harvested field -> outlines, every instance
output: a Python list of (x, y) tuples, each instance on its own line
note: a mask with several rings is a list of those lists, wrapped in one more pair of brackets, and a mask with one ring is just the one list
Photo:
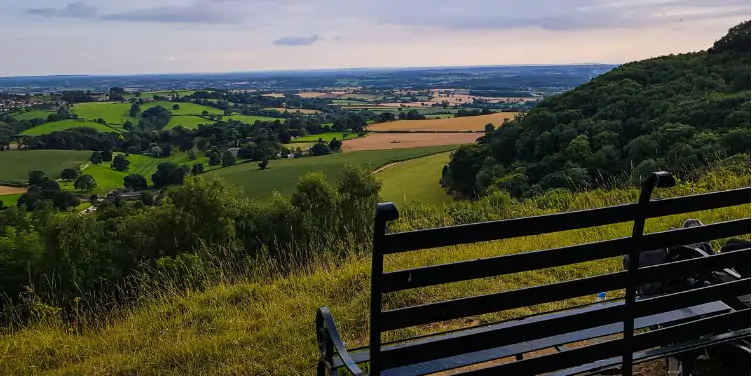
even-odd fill
[(262, 94), (262, 96), (264, 96), (274, 98), (284, 98), (284, 93), (268, 93), (266, 94)]
[(485, 125), (490, 123), (497, 127), (503, 123), (507, 119), (513, 119), (518, 112), (501, 112), (488, 115), (474, 116), (455, 118), (420, 120), (402, 120), (390, 122), (374, 124), (369, 126), (367, 130), (376, 132), (383, 131), (456, 131), (460, 132), (471, 131), (484, 131)]
[(7, 186), (0, 186), (0, 196), (6, 195), (17, 194), (21, 194), (26, 193), (26, 188), (13, 187)]
[(330, 93), (320, 92), (299, 92), (297, 95), (302, 98), (316, 98), (321, 97), (326, 95), (330, 95)]
[[(444, 145), (454, 145), (470, 143), (474, 143), (483, 134), (477, 133), (376, 133), (357, 139), (344, 141), (342, 148), (344, 152), (348, 152), (366, 150), (376, 150), (397, 149), (421, 147)], [(398, 141), (396, 144), (392, 141)]]

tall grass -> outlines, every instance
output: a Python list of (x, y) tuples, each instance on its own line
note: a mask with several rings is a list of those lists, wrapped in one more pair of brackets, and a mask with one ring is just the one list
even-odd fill
[[(218, 247), (207, 244), (198, 249), (197, 255), (182, 255), (133, 276), (123, 288), (138, 289), (138, 299), (109, 312), (105, 317), (82, 326), (44, 313), (42, 307), (35, 323), (19, 331), (0, 336), (0, 374), (42, 374), (172, 375), (235, 374), (284, 375), (313, 374), (317, 355), (313, 321), (315, 308), (329, 305), (349, 347), (367, 345), (370, 278), (369, 246), (333, 248), (337, 243), (322, 241), (313, 258), (302, 262), (266, 257), (261, 252), (252, 259), (238, 259), (241, 253), (228, 246)], [(389, 232), (582, 209), (634, 202), (639, 194), (635, 187), (575, 193), (556, 192), (522, 202), (515, 201), (505, 195), (494, 195), (475, 202), (457, 202), (441, 205), (407, 205), (400, 208), (401, 218), (390, 226)], [(497, 241), (411, 252), (387, 257), (384, 268), (392, 270), (509, 254), (627, 236), (631, 230), (631, 222), (612, 225)], [(394, 308), (513, 289), (616, 271), (621, 269), (620, 257), (599, 261), (392, 293), (385, 296), (383, 308)], [(592, 301), (592, 296), (533, 307), (422, 326), (388, 333), (383, 340), (391, 340), (485, 323)], [(695, 179), (655, 193), (659, 197), (669, 197), (749, 186), (749, 167), (742, 174), (727, 166), (716, 166)], [(684, 219), (692, 217), (710, 223), (749, 216), (749, 204), (734, 207), (652, 219), (646, 225), (646, 233), (680, 226)]]

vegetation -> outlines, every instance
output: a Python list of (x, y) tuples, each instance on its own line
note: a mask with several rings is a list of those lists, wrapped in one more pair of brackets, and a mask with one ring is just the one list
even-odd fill
[(76, 168), (87, 163), (91, 152), (67, 150), (24, 150), (22, 151), (12, 151), (0, 152), (0, 182), (11, 183), (17, 184), (26, 182), (30, 170), (41, 170), (48, 176), (56, 176), (63, 170), (67, 168)]
[[(358, 163), (370, 169), (375, 169), (386, 164), (453, 150), (457, 146), (434, 146), (430, 147), (352, 152), (348, 153), (337, 153), (320, 157), (287, 159), (275, 161), (268, 169), (261, 170), (254, 164), (247, 163), (221, 169), (208, 173), (208, 176), (220, 177), (227, 182), (244, 188), (247, 195), (254, 198), (267, 199), (273, 191), (278, 191), (283, 195), (288, 196), (293, 193), (297, 179), (306, 173), (316, 171), (322, 171), (331, 178), (336, 180), (341, 176), (342, 168), (349, 163)], [(431, 180), (436, 181), (437, 177)]]
[(472, 197), (504, 189), (516, 196), (533, 196), (543, 191), (560, 188), (575, 189), (603, 186), (625, 171), (631, 171), (636, 182), (648, 172), (661, 169), (682, 173), (720, 158), (750, 151), (750, 52), (749, 45), (750, 23), (746, 22), (732, 29), (708, 51), (656, 58), (623, 65), (569, 92), (545, 100), (523, 117), (506, 123), (480, 140), (478, 145), (463, 147), (454, 155), (443, 181), (447, 188), (461, 196)]
[(377, 123), (368, 126), (368, 130), (380, 132), (393, 131), (400, 131), (404, 132), (409, 131), (438, 131), (455, 132), (484, 131), (485, 125), (491, 123), (497, 126), (500, 125), (506, 121), (514, 119), (518, 113), (504, 112), (487, 115), (467, 116), (453, 118), (418, 120), (401, 120), (390, 122)]
[(441, 174), (442, 168), (446, 165), (450, 153), (441, 153), (425, 157), (398, 162), (391, 166), (387, 166), (376, 174), (382, 184), (381, 197), (386, 201), (395, 202), (400, 208), (404, 204), (411, 202), (419, 202), (435, 204), (450, 202), (451, 198), (438, 183), (437, 179)]
[[(372, 221), (368, 208), (342, 206), (352, 203), (354, 192), (368, 192), (358, 203), (372, 208), (378, 186), (371, 173), (348, 171), (335, 187), (321, 173), (302, 177), (291, 201), (277, 196), (265, 203), (251, 201), (217, 181), (192, 180), (168, 193), (171, 199), (152, 210), (110, 207), (95, 215), (67, 216), (42, 224), (38, 230), (20, 231), (0, 245), (24, 244), (26, 252), (11, 251), (15, 259), (29, 257), (47, 246), (50, 255), (70, 255), (69, 264), (55, 264), (60, 283), (54, 296), (39, 283), (33, 294), (25, 294), (34, 308), (31, 321), (26, 327), (0, 337), (0, 342), (11, 362), (0, 362), (0, 372), (19, 375), (52, 372), (88, 374), (106, 372), (114, 365), (117, 372), (140, 374), (234, 374), (238, 373), (313, 374), (317, 351), (311, 320), (317, 306), (331, 306), (347, 344), (367, 345), (370, 267), (368, 224), (340, 221)], [(549, 194), (519, 203), (507, 195), (489, 196), (475, 202), (462, 201), (439, 205), (407, 205), (400, 208), (401, 217), (389, 230), (396, 231), (590, 208), (635, 201), (639, 190), (633, 189)], [(561, 232), (539, 236), (452, 247), (445, 252), (419, 251), (386, 259), (385, 269), (391, 270), (527, 251), (545, 246), (556, 247), (629, 235), (631, 223), (622, 223), (599, 228)], [(600, 261), (407, 291), (387, 296), (389, 308), (493, 292), (621, 270), (620, 257)], [(739, 159), (718, 165), (673, 188), (656, 192), (660, 198), (748, 186), (749, 162)], [(82, 293), (88, 289), (104, 289), (102, 282), (114, 279), (129, 266), (141, 270), (118, 290), (124, 295), (139, 294), (136, 306), (108, 295), (110, 304), (91, 305), (94, 296)], [(593, 301), (591, 296), (524, 309), (478, 316), (477, 324)], [(707, 224), (749, 215), (749, 205), (690, 214)], [(646, 232), (660, 231), (683, 223), (684, 215), (648, 220)], [(469, 323), (457, 320), (443, 323), (440, 329), (432, 326), (411, 328), (410, 335), (461, 328)], [(298, 245), (288, 250), (268, 238), (275, 233), (284, 245), (293, 236), (300, 236)], [(36, 231), (61, 234), (51, 242), (42, 246)], [(5, 274), (4, 284), (28, 273), (15, 268), (12, 274)], [(156, 261), (140, 267), (128, 260), (159, 257)], [(65, 297), (77, 304), (70, 309), (58, 310)], [(80, 290), (66, 294), (64, 287), (76, 280)], [(384, 340), (402, 339), (406, 331), (391, 332)], [(76, 265), (86, 266), (77, 276), (70, 273)], [(74, 228), (79, 237), (64, 236)], [(53, 270), (41, 263), (45, 274)], [(113, 312), (102, 307), (118, 306)]]

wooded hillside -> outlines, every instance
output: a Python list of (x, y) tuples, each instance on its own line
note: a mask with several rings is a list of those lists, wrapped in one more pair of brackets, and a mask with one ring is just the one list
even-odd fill
[(732, 28), (707, 51), (661, 57), (625, 64), (569, 92), (543, 101), (523, 117), (508, 122), (480, 139), (477, 144), (464, 146), (456, 152), (443, 174), (442, 181), (445, 187), (465, 197), (481, 195), (494, 190), (505, 190), (516, 196), (531, 196), (545, 190), (560, 188), (576, 189), (600, 186), (626, 171), (636, 182), (647, 173), (662, 168), (680, 175), (719, 158), (750, 151), (750, 21)]

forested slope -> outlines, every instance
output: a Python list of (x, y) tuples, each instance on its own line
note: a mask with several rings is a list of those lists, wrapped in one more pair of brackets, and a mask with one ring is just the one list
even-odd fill
[(707, 51), (662, 57), (625, 64), (569, 92), (543, 101), (523, 117), (508, 122), (480, 139), (477, 144), (463, 147), (455, 153), (441, 179), (444, 186), (462, 196), (476, 196), (495, 190), (505, 190), (516, 196), (531, 196), (546, 189), (596, 187), (625, 172), (637, 180), (646, 173), (662, 168), (680, 175), (719, 158), (741, 153), (748, 153), (750, 149), (750, 25), (748, 21), (734, 27)]

